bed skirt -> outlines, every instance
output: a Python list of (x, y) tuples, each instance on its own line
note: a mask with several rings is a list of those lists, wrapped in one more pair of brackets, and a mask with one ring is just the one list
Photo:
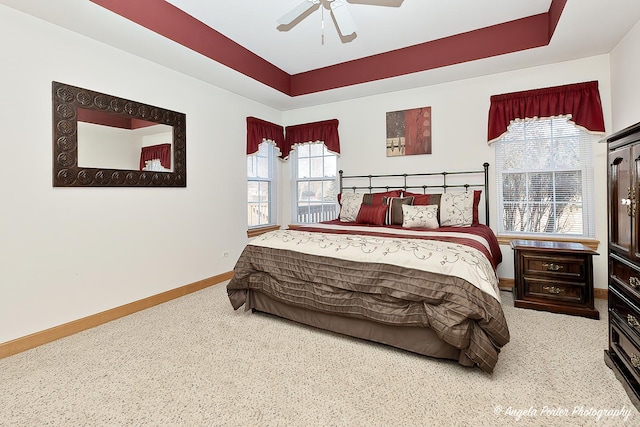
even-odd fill
[(413, 326), (398, 326), (379, 323), (364, 319), (354, 318), (297, 307), (278, 301), (259, 291), (249, 290), (244, 308), (269, 314), (321, 329), (345, 335), (391, 346), (418, 354), (437, 358), (454, 360), (464, 366), (474, 366), (473, 362), (460, 350), (438, 338), (434, 331), (428, 328)]

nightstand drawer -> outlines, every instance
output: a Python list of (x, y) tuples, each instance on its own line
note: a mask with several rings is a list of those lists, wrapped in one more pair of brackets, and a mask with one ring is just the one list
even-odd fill
[(527, 253), (523, 253), (523, 274), (526, 276), (533, 275), (565, 280), (585, 282), (585, 263), (583, 257), (564, 256), (560, 255), (552, 256)]
[(610, 278), (618, 285), (628, 290), (637, 297), (640, 297), (640, 271), (633, 266), (621, 260), (614, 255), (610, 255), (610, 266), (609, 270)]
[(582, 304), (585, 302), (585, 284), (565, 283), (554, 281), (539, 280), (526, 277), (524, 279), (524, 298), (535, 298), (553, 301), (558, 301)]

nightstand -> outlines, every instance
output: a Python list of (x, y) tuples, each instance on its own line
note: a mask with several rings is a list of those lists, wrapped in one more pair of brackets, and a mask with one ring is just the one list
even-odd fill
[(514, 293), (514, 307), (526, 308), (587, 317), (599, 320), (599, 313), (594, 307), (593, 276), (593, 268), (592, 257), (598, 253), (579, 243), (524, 240), (515, 240), (510, 243), (514, 253), (515, 280)]

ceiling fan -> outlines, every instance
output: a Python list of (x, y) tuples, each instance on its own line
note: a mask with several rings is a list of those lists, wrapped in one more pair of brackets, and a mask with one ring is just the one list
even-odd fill
[[(332, 15), (340, 35), (344, 38), (354, 35), (356, 31), (356, 26), (344, 0), (305, 0), (282, 16), (277, 21), (280, 27), (290, 27), (306, 17), (312, 9), (319, 7), (323, 7), (323, 3), (328, 3)], [(396, 0), (392, 1), (388, 0), (374, 0), (369, 4), (390, 5), (398, 6), (403, 2)], [(323, 29), (324, 27), (324, 18), (323, 20)]]

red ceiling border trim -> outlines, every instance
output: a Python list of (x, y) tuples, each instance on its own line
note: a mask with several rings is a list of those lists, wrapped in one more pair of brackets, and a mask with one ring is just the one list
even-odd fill
[(163, 0), (90, 0), (94, 3), (205, 56), (275, 89), (286, 94), (290, 93), (290, 75), (284, 71), (173, 5)]
[(549, 19), (549, 33), (548, 35), (549, 43), (554, 33), (563, 11), (566, 4), (568, 0), (552, 0), (548, 13)]
[(548, 45), (551, 39), (568, 0), (552, 0), (548, 12), (404, 48), (293, 75), (289, 74), (164, 0), (90, 0), (95, 3), (136, 23), (287, 95), (294, 97), (428, 70)]
[(529, 17), (400, 49), (298, 74), (292, 76), (291, 95), (295, 96), (409, 74), (518, 51), (543, 46), (548, 43), (547, 32), (548, 19), (546, 13)]

